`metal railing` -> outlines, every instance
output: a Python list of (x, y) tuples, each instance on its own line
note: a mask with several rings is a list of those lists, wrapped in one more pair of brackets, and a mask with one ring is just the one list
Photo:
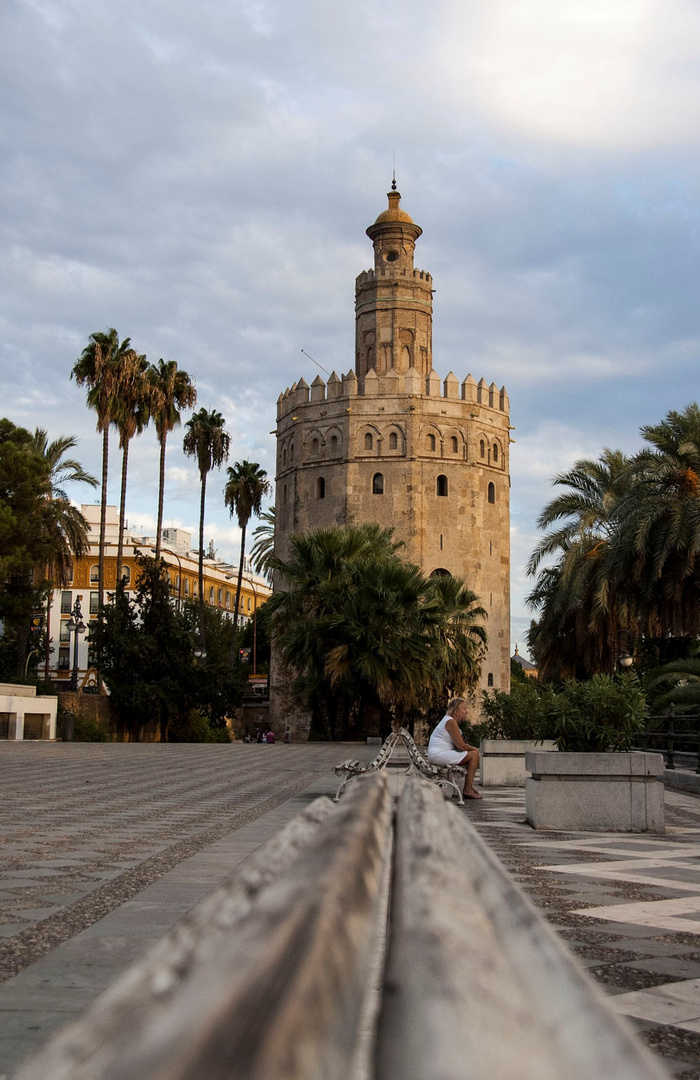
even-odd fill
[(695, 773), (700, 774), (700, 714), (678, 714), (671, 711), (667, 714), (649, 717), (640, 749), (660, 752), (665, 756), (667, 770), (677, 769), (677, 759), (696, 761)]

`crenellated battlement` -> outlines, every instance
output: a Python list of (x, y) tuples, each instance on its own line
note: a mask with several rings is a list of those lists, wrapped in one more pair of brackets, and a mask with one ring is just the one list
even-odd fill
[(505, 414), (509, 413), (509, 400), (505, 385), (499, 388), (495, 382), (488, 384), (483, 377), (477, 382), (470, 373), (461, 383), (451, 371), (443, 380), (434, 370), (425, 378), (413, 367), (403, 374), (391, 370), (379, 376), (372, 367), (363, 380), (359, 380), (353, 370), (340, 377), (333, 370), (326, 383), (320, 375), (316, 376), (310, 387), (303, 377), (279, 395), (277, 414), (279, 420), (296, 408), (310, 403), (316, 405), (357, 397), (374, 397), (404, 395), (460, 401)]
[(423, 270), (413, 269), (412, 273), (406, 269), (401, 270), (380, 268), (379, 270), (370, 269), (359, 274), (356, 279), (356, 285), (359, 286), (377, 279), (387, 277), (412, 278), (426, 282), (432, 282), (432, 278), (431, 274)]

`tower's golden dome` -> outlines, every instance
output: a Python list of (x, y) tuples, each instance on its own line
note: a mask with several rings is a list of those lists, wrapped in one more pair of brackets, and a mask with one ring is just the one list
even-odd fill
[(399, 205), (401, 197), (399, 191), (393, 190), (387, 194), (389, 204), (388, 209), (382, 212), (375, 221), (375, 225), (384, 223), (398, 221), (410, 224), (414, 224), (412, 219), (405, 211), (401, 210)]

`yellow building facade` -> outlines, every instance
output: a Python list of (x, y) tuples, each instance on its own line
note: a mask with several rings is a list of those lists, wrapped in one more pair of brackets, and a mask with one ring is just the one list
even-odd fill
[[(75, 662), (75, 632), (69, 629), (71, 615), (78, 600), (86, 630), (97, 616), (99, 607), (98, 570), (100, 506), (90, 504), (80, 507), (90, 527), (90, 551), (74, 563), (71, 579), (64, 588), (54, 590), (50, 599), (47, 626), (52, 648), (48, 675), (52, 681), (69, 683)], [(191, 548), (191, 533), (179, 529), (162, 529), (161, 556), (168, 568), (171, 596), (175, 606), (198, 599), (198, 553)], [(204, 557), (204, 601), (233, 618), (237, 583), (238, 567), (213, 557)], [(125, 530), (122, 574), (128, 589), (135, 589), (137, 574), (137, 555), (154, 555), (156, 538)], [(265, 580), (245, 568), (242, 583), (238, 625), (244, 625), (272, 592)], [(105, 589), (107, 593), (115, 591), (117, 580), (116, 571), (119, 525), (117, 508), (109, 506), (107, 510)], [(77, 669), (79, 686), (84, 684), (90, 670), (86, 632), (78, 635)]]

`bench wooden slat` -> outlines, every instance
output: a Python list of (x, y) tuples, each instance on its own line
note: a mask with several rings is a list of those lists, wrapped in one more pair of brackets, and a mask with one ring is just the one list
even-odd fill
[(666, 1075), (642, 1045), (636, 1042), (612, 1013), (597, 988), (574, 963), (559, 940), (466, 819), (442, 799), (433, 787), (410, 777), (398, 799), (390, 922), (391, 932), (378, 1032), (376, 1080), (583, 1080), (594, 1077), (618, 1080), (659, 1080)]

